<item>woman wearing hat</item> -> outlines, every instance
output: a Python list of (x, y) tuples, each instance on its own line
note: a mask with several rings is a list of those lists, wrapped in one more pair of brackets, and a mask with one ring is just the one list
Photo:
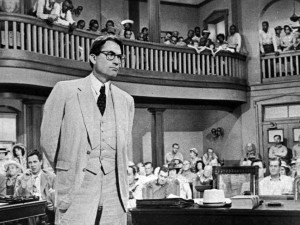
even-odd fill
[(1, 174), (5, 175), (6, 173), (5, 168), (4, 166), (7, 160), (6, 161), (5, 157), (8, 153), (7, 149), (3, 147), (0, 147), (0, 174)]
[(13, 196), (14, 194), (15, 186), (17, 178), (19, 174), (20, 168), (21, 170), (21, 165), (17, 162), (13, 160), (9, 160), (11, 161), (7, 161), (4, 166), (6, 171), (6, 195), (8, 195)]
[(13, 159), (21, 165), (20, 170), (25, 171), (27, 167), (27, 162), (25, 154), (26, 152), (26, 148), (23, 144), (19, 143), (17, 144), (16, 144), (12, 147)]

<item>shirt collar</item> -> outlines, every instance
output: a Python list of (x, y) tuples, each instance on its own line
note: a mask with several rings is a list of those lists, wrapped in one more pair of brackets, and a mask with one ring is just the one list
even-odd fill
[[(98, 97), (100, 94), (100, 89), (102, 85), (103, 87), (103, 83), (100, 80), (99, 81), (93, 73), (91, 73), (91, 83), (93, 91), (95, 92)], [(110, 81), (109, 81), (104, 84), (105, 86), (105, 94), (108, 95), (108, 92), (110, 88)]]

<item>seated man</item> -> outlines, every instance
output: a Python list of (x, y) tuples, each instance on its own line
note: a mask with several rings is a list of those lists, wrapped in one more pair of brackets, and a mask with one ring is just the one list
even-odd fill
[(76, 25), (76, 22), (73, 20), (71, 10), (73, 9), (73, 5), (71, 0), (64, 0), (61, 4), (55, 3), (55, 6), (51, 12), (51, 14), (58, 15), (57, 21), (56, 19), (54, 22), (56, 24), (62, 25), (64, 26), (68, 26), (72, 29), (75, 29)]
[(275, 145), (270, 147), (269, 152), (269, 159), (278, 159), (278, 158), (282, 160), (287, 160), (287, 156), (288, 152), (287, 147), (282, 144), (281, 136), (279, 135), (274, 135), (274, 137)]
[(168, 181), (169, 169), (165, 167), (161, 167), (158, 174), (158, 179), (149, 182), (145, 184), (142, 190), (143, 199), (162, 199), (166, 198), (171, 194), (179, 195), (179, 193), (176, 188), (177, 188), (178, 184), (178, 182), (176, 186), (172, 183)]
[(142, 195), (143, 181), (136, 176), (137, 174), (136, 168), (133, 166), (129, 166), (127, 170), (128, 179), (129, 185), (129, 195), (128, 208), (132, 208), (136, 207), (136, 199), (142, 199)]
[(293, 179), (290, 177), (284, 175), (280, 175), (280, 171), (281, 163), (280, 157), (275, 159), (270, 159), (269, 164), (270, 176), (268, 176), (261, 180), (259, 184), (259, 191), (260, 195), (277, 195), (292, 194), (293, 192)]
[(28, 154), (28, 163), (29, 169), (25, 171), (25, 173), (19, 177), (16, 182), (15, 191), (15, 196), (39, 196), (43, 200), (47, 200), (47, 205), (46, 214), (48, 215), (48, 219), (52, 222), (54, 221), (54, 192), (55, 174), (48, 172), (42, 170), (42, 156), (40, 152), (35, 150)]
[(192, 183), (195, 178), (196, 180), (197, 175), (191, 171), (191, 165), (190, 161), (186, 160), (184, 160), (183, 163), (182, 171), (181, 175), (187, 179), (189, 183)]
[(168, 164), (169, 172), (169, 181), (177, 184), (179, 181), (180, 189), (180, 195), (179, 193), (180, 198), (187, 199), (192, 199), (192, 193), (190, 185), (187, 179), (180, 174), (179, 173), (180, 167), (177, 166), (176, 163), (172, 162)]
[(153, 167), (151, 162), (147, 162), (144, 164), (145, 170), (145, 174), (146, 180), (147, 182), (157, 179), (157, 175), (156, 177), (153, 173)]

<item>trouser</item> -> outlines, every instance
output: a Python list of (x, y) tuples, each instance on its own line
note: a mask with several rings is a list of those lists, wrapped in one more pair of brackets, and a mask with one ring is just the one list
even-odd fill
[[(84, 177), (80, 190), (76, 193), (74, 193), (74, 197), (70, 206), (65, 213), (60, 211), (61, 215), (57, 215), (60, 217), (59, 225), (126, 225), (126, 212), (124, 212), (120, 199), (120, 195), (118, 192), (116, 175), (116, 171), (112, 171), (111, 173), (105, 175), (102, 171), (95, 175), (87, 171)], [(100, 204), (103, 207), (99, 207)], [(87, 215), (86, 212), (90, 212)], [(102, 209), (100, 213), (100, 209)]]

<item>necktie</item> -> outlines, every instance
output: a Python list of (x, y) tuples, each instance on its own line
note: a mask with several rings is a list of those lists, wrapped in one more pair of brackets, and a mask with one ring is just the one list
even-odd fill
[(103, 85), (102, 87), (101, 85), (100, 92), (100, 96), (98, 97), (97, 104), (101, 114), (103, 116), (105, 110), (106, 104), (106, 98), (105, 89), (105, 85)]

